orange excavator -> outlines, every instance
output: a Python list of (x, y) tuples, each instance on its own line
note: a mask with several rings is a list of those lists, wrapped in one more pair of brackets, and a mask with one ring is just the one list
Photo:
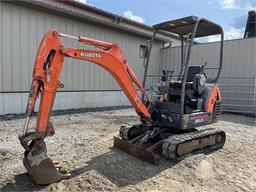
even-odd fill
[[(148, 48), (143, 84), (142, 86), (129, 66), (124, 55), (117, 44), (97, 40), (84, 37), (77, 37), (61, 33), (57, 30), (51, 30), (46, 34), (42, 40), (38, 50), (34, 65), (32, 83), (26, 112), (27, 116), (24, 127), (23, 134), (18, 137), (25, 150), (23, 162), (29, 174), (36, 184), (50, 184), (66, 177), (58, 171), (54, 163), (47, 155), (46, 145), (44, 139), (48, 136), (54, 135), (55, 132), (52, 124), (49, 120), (57, 89), (64, 87), (59, 78), (62, 68), (64, 57), (68, 57), (88, 61), (96, 64), (107, 70), (117, 82), (134, 108), (141, 120), (141, 124), (130, 126), (122, 126), (120, 130), (120, 137), (114, 137), (114, 146), (136, 157), (153, 164), (157, 164), (161, 153), (165, 158), (178, 161), (191, 154), (199, 152), (213, 151), (222, 147), (225, 142), (225, 132), (219, 129), (215, 129), (211, 128), (202, 130), (195, 129), (195, 127), (213, 123), (217, 121), (220, 115), (221, 109), (221, 95), (216, 81), (208, 81), (204, 71), (204, 66), (196, 66), (188, 67), (188, 60), (193, 42), (193, 38), (197, 35), (201, 36), (207, 34), (202, 32), (208, 27), (212, 27), (212, 30), (205, 30), (211, 34), (223, 33), (221, 27), (204, 19), (193, 17), (188, 17), (164, 23), (154, 26), (155, 31)], [(185, 47), (188, 45), (187, 54), (182, 55), (182, 65), (180, 74), (178, 79), (173, 79), (170, 71), (164, 71), (161, 80), (161, 84), (158, 88), (154, 97), (150, 98), (147, 95), (145, 89), (145, 81), (147, 76), (148, 62), (155, 35), (160, 30), (166, 30), (173, 33), (178, 32), (181, 26), (182, 48), (183, 48), (185, 33), (189, 33)], [(90, 50), (65, 47), (61, 44), (60, 38), (68, 38), (76, 40), (80, 43), (86, 44), (94, 46), (97, 50)], [(35, 107), (36, 101), (40, 97), (40, 102), (35, 131), (28, 132), (29, 123)], [(142, 98), (137, 94), (136, 86), (142, 93)], [(221, 53), (223, 50), (223, 46), (221, 46)], [(201, 22), (202, 26), (198, 27)], [(184, 26), (188, 26), (187, 30)]]

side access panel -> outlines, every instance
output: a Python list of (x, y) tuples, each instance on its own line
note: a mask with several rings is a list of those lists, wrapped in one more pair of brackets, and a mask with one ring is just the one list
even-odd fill
[(201, 112), (190, 114), (183, 114), (185, 115), (177, 114), (170, 114), (167, 112), (162, 111), (161, 118), (161, 125), (164, 126), (177, 129), (186, 130), (205, 125), (210, 124), (212, 123), (212, 119), (213, 117), (212, 113), (208, 112)]

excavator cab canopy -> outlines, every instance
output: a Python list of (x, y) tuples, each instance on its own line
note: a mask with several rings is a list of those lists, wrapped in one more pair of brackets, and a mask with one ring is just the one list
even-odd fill
[(178, 35), (181, 37), (183, 37), (187, 35), (193, 31), (194, 27), (198, 20), (200, 20), (195, 34), (195, 38), (203, 37), (208, 36), (222, 34), (223, 32), (221, 26), (215, 23), (203, 18), (201, 18), (194, 16), (189, 16), (187, 17), (186, 17), (174, 20), (164, 22), (154, 25), (153, 26), (154, 29), (167, 31)]
[[(212, 69), (217, 71), (217, 74), (210, 78), (207, 78), (206, 83), (217, 83), (221, 72), (223, 60), (223, 53), (224, 37), (223, 30), (221, 26), (213, 22), (206, 19), (194, 16), (183, 17), (179, 19), (163, 22), (152, 26), (154, 31), (150, 42), (148, 46), (147, 54), (144, 63), (145, 68), (143, 82), (143, 86), (145, 89), (146, 81), (147, 77), (152, 76), (147, 74), (152, 46), (157, 32), (162, 31), (169, 33), (175, 34), (179, 36), (181, 40), (181, 53), (180, 57), (181, 61), (181, 65), (179, 73), (177, 76), (177, 80), (182, 83), (181, 94), (181, 109), (184, 110), (185, 88), (186, 83), (190, 78), (192, 72), (196, 74), (193, 69), (198, 69), (195, 71), (201, 70), (201, 68), (206, 69)], [(200, 66), (190, 66), (191, 64), (190, 59), (191, 55), (191, 51), (194, 44), (198, 44), (194, 40), (195, 38), (211, 36), (213, 35), (221, 35), (220, 47), (219, 62), (218, 66), (210, 68), (205, 68), (207, 62)], [(144, 100), (144, 95), (142, 95), (142, 99)]]
[[(151, 39), (149, 43), (145, 57), (144, 64), (145, 68), (143, 82), (143, 87), (145, 88), (147, 76), (153, 76), (147, 74), (148, 70), (149, 63), (151, 50), (155, 39), (156, 34), (160, 31), (164, 31), (165, 32), (174, 34), (179, 36), (181, 40), (181, 66), (180, 71), (178, 77), (179, 80), (182, 80), (183, 84), (185, 84), (187, 79), (190, 62), (191, 51), (193, 44), (199, 44), (193, 40), (196, 38), (205, 37), (215, 35), (221, 35), (220, 46), (220, 52), (219, 63), (217, 67), (211, 68), (207, 68), (217, 70), (217, 75), (212, 78), (208, 78), (208, 83), (217, 83), (219, 78), (222, 67), (223, 59), (223, 53), (224, 37), (223, 30), (221, 26), (213, 22), (206, 19), (195, 16), (189, 16), (182, 18), (168, 21), (153, 25), (153, 29), (154, 31)], [(145, 97), (142, 95), (143, 99)]]

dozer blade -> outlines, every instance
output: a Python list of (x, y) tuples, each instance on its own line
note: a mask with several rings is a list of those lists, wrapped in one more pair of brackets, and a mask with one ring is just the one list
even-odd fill
[(149, 163), (156, 165), (159, 163), (159, 155), (155, 154), (154, 151), (157, 147), (152, 146), (147, 148), (143, 148), (142, 146), (135, 144), (132, 143), (132, 142), (121, 139), (117, 137), (114, 137), (114, 147), (115, 147), (131, 155)]
[(24, 156), (23, 163), (28, 173), (31, 177), (34, 182), (34, 183), (42, 185), (51, 184), (51, 183), (59, 181), (65, 178), (66, 176), (59, 173), (55, 166), (53, 162), (47, 155), (47, 151), (46, 146), (44, 141), (40, 139), (39, 139), (32, 141), (30, 145), (31, 149), (31, 150), (27, 152), (25, 152)]

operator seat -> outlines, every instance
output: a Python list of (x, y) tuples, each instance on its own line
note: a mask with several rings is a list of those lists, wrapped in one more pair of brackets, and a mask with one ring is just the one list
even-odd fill
[(202, 74), (203, 72), (203, 70), (201, 66), (189, 66), (188, 71), (187, 79), (186, 82), (191, 82), (193, 81), (195, 76), (198, 74)]
[[(185, 87), (185, 104), (184, 109), (185, 107), (185, 113), (191, 113), (202, 110), (202, 100), (200, 96), (200, 95), (205, 89), (205, 83), (206, 79), (203, 68), (202, 66), (189, 66), (188, 68), (188, 72)], [(170, 84), (169, 91), (169, 104), (171, 109), (170, 109), (172, 113), (181, 113), (181, 110), (179, 101), (181, 96), (182, 82), (179, 82), (175, 81)]]

